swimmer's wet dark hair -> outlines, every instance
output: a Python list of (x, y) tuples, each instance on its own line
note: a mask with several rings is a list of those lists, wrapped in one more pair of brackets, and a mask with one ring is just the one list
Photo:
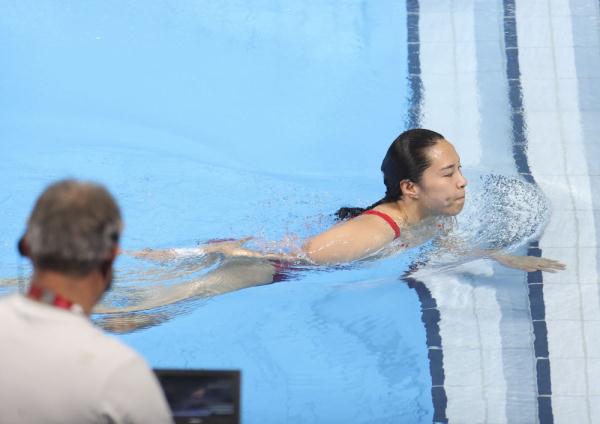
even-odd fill
[(416, 183), (420, 182), (423, 172), (431, 165), (426, 151), (438, 142), (444, 139), (443, 135), (427, 129), (410, 129), (399, 135), (390, 146), (384, 158), (381, 166), (386, 192), (384, 197), (366, 208), (354, 207), (342, 207), (335, 214), (337, 220), (346, 220), (354, 217), (381, 204), (396, 201), (402, 199), (402, 194), (399, 183), (404, 180), (409, 180)]

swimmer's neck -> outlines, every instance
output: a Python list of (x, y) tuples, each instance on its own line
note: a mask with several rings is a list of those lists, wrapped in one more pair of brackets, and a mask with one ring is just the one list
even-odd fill
[(31, 279), (31, 285), (61, 296), (70, 301), (81, 306), (85, 315), (89, 316), (94, 306), (98, 301), (104, 292), (104, 288), (106, 284), (100, 272), (95, 270), (84, 276), (73, 276), (49, 270), (42, 270), (36, 269)]
[(410, 198), (403, 198), (393, 202), (391, 202), (386, 204), (390, 209), (394, 211), (394, 216), (396, 217), (407, 226), (415, 226), (432, 217), (432, 214), (428, 211), (423, 209), (419, 203), (415, 200)]

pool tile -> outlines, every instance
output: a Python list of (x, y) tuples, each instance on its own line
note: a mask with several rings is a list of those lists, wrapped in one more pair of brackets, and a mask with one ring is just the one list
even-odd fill
[(600, 421), (600, 396), (591, 396), (589, 397), (590, 409), (590, 414), (591, 422), (594, 423), (599, 423)]
[(597, 248), (591, 248), (579, 247), (576, 251), (579, 261), (579, 279), (580, 283), (587, 284), (600, 283), (600, 276), (598, 273), (598, 268), (600, 264), (598, 260), (598, 255), (599, 253)]
[[(571, 195), (575, 204), (575, 210), (589, 210), (600, 209), (600, 176), (589, 175), (583, 176), (573, 176), (568, 177), (571, 184)], [(588, 154), (586, 147), (586, 157)]]
[(481, 353), (478, 348), (454, 348), (444, 350), (444, 368), (446, 379), (446, 387), (450, 386), (481, 387), (483, 378), (482, 373), (482, 364)]
[[(500, 82), (504, 82), (506, 78), (506, 71), (504, 63), (501, 56), (496, 55), (494, 49), (497, 45), (498, 41), (478, 41), (476, 46), (477, 50), (477, 81), (480, 87), (500, 86)], [(496, 108), (498, 108), (498, 104), (496, 104)]]
[(518, 1), (516, 5), (516, 16), (518, 20), (529, 17), (544, 17), (548, 15), (549, 11), (548, 6), (548, 2), (545, 0), (530, 0), (526, 1)]
[[(598, 284), (581, 284), (580, 289), (582, 293), (582, 309), (583, 319), (587, 321), (600, 321), (600, 293), (599, 295), (600, 288)], [(600, 337), (600, 333), (598, 336)]]
[[(421, 64), (428, 63), (436, 63), (436, 66), (426, 70), (422, 68), (421, 76), (423, 79), (427, 79), (429, 75), (453, 75), (455, 72), (455, 62), (456, 58), (454, 52), (454, 45), (449, 43), (425, 43), (421, 42), (420, 55)], [(454, 99), (447, 99), (446, 101), (451, 101)], [(424, 84), (428, 87), (429, 87), (429, 84)]]
[[(600, 182), (600, 176), (580, 175), (569, 175), (571, 176), (547, 177), (548, 178), (554, 178), (555, 190), (554, 194), (557, 199), (553, 204), (553, 209), (562, 209), (573, 208), (577, 210), (591, 210), (595, 208), (594, 202), (594, 198), (600, 199), (600, 188), (598, 185)], [(573, 205), (570, 199), (565, 199), (564, 192), (570, 192), (570, 196), (573, 200)], [(544, 183), (544, 186), (551, 190), (551, 185)], [(566, 148), (570, 148), (567, 144)]]
[(573, 35), (571, 29), (572, 29), (573, 17), (571, 16), (553, 16), (548, 22), (551, 26), (551, 30), (553, 33), (552, 41), (552, 45), (557, 46), (573, 46), (574, 42)]
[[(530, 141), (527, 147), (528, 156), (531, 172), (535, 175), (563, 175), (565, 167), (565, 159), (553, 149), (548, 149), (548, 144), (553, 139), (551, 138), (542, 143)], [(529, 125), (529, 135), (532, 132), (537, 132), (533, 125)], [(538, 127), (543, 124), (540, 122), (534, 125)], [(553, 125), (552, 123), (548, 123), (549, 127)]]
[[(475, 42), (480, 46), (482, 42), (486, 43), (491, 41), (496, 43), (492, 50), (495, 51), (499, 51), (497, 47), (499, 41), (503, 35), (498, 30), (498, 29), (502, 23), (501, 18), (498, 13), (487, 10), (483, 10), (481, 11), (476, 11), (474, 22), (474, 38), (476, 38)], [(477, 10), (477, 4), (473, 7)]]
[(544, 79), (528, 78), (522, 80), (523, 92), (524, 92), (527, 114), (529, 118), (531, 112), (544, 112), (560, 110), (557, 93), (555, 92), (556, 79)]
[(563, 52), (564, 58), (569, 54), (574, 54), (574, 58), (578, 58), (576, 62), (579, 65), (576, 70), (576, 73), (572, 73), (568, 75), (564, 75), (561, 73), (574, 72), (571, 68), (571, 64), (562, 64), (568, 66), (564, 67), (557, 67), (558, 77), (576, 77), (580, 79), (593, 78), (598, 78), (600, 75), (600, 69), (597, 69), (597, 65), (600, 60), (600, 52), (597, 46), (576, 46), (572, 47), (557, 47), (559, 54)]
[(483, 309), (498, 310), (499, 306), (498, 302), (496, 298), (496, 289), (491, 286), (477, 286), (473, 289), (472, 293), (474, 301), (474, 307), (477, 309)]
[[(551, 353), (551, 370), (553, 401), (556, 397), (563, 396), (586, 396), (585, 377), (585, 366), (583, 358), (552, 358), (552, 351)], [(576, 419), (570, 422), (578, 422)]]
[(600, 358), (600, 321), (595, 321), (587, 320), (583, 322), (583, 326), (585, 333), (585, 339), (586, 351), (588, 358)]
[(479, 339), (480, 347), (484, 349), (492, 349), (500, 347), (505, 348), (531, 348), (533, 341), (531, 333), (531, 324), (528, 311), (524, 311), (506, 310), (502, 311), (492, 310), (483, 310), (481, 309), (476, 311), (477, 319), (479, 326)]
[(457, 311), (450, 320), (446, 318), (442, 312), (442, 319), (439, 324), (442, 339), (442, 343), (445, 351), (450, 348), (453, 349), (478, 349), (481, 347), (479, 339), (479, 328), (475, 319), (471, 314), (467, 315), (462, 311)]
[[(523, 91), (524, 101), (524, 105), (527, 109), (526, 115), (527, 133), (527, 140), (529, 144), (540, 143), (547, 151), (550, 144), (555, 150), (558, 146), (561, 141), (560, 136), (560, 118), (558, 110), (541, 112), (531, 111), (529, 108), (529, 102), (531, 102), (533, 107), (538, 104), (537, 100), (532, 98), (533, 96), (529, 94), (526, 87)], [(524, 79), (523, 83), (525, 88), (528, 81)], [(539, 85), (542, 83), (535, 82), (534, 87)]]
[(591, 177), (595, 177), (600, 176), (600, 163), (594, 158), (598, 158), (600, 154), (600, 147), (595, 140), (586, 140), (583, 145), (582, 149), (585, 153), (587, 161), (586, 166), (588, 173)]
[(558, 101), (558, 109), (562, 111), (600, 111), (600, 78), (596, 77), (594, 78), (579, 79), (573, 78), (561, 78), (557, 80), (558, 90), (556, 94)]
[(447, 414), (450, 422), (469, 423), (484, 423), (486, 419), (485, 409), (486, 402), (482, 392), (481, 386), (473, 387), (461, 387), (447, 387), (448, 399), (448, 403)]
[(503, 424), (507, 423), (506, 413), (507, 415), (507, 402), (505, 388), (504, 386), (500, 387), (491, 386), (493, 387), (486, 387), (485, 391), (486, 411), (485, 424)]
[[(521, 74), (522, 74), (524, 79), (530, 77), (534, 77), (540, 79), (554, 79), (557, 75), (555, 71), (554, 53), (554, 49), (547, 47), (519, 47), (519, 51), (518, 55)], [(567, 72), (567, 68), (563, 65), (560, 69), (563, 73)], [(562, 76), (574, 76), (574, 74), (570, 74), (568, 75), (559, 75)], [(566, 51), (562, 54), (565, 55)], [(558, 71), (558, 65), (556, 70)]]
[(587, 408), (588, 406), (587, 401), (585, 396), (553, 396), (552, 401), (554, 421), (555, 424), (591, 424), (589, 420)]
[(523, 17), (519, 18), (518, 23), (518, 31), (519, 50), (523, 51), (523, 48), (534, 47), (548, 47), (552, 46), (552, 42), (551, 29), (547, 17), (531, 16)]
[(421, 30), (419, 33), (420, 39), (422, 43), (450, 43), (457, 41), (453, 33), (451, 24), (449, 26), (449, 20), (453, 18), (446, 12), (424, 12), (422, 8), (420, 15), (419, 14), (421, 28), (426, 27), (432, 27), (439, 28), (439, 30), (433, 31), (425, 31)]
[(546, 312), (546, 316), (547, 320), (577, 320), (581, 319), (581, 304), (579, 296), (579, 289), (578, 285), (549, 284), (544, 286), (544, 297)]
[(587, 371), (587, 375), (589, 383), (589, 395), (600, 396), (600, 384), (597, 383), (600, 381), (600, 357), (596, 358), (589, 358), (586, 362)]
[(582, 176), (593, 175), (597, 176), (600, 175), (600, 164), (596, 163), (596, 161), (590, 161), (589, 158), (595, 158), (600, 152), (600, 147), (595, 143), (586, 143), (584, 144), (567, 146), (569, 147), (564, 150), (565, 155), (566, 173), (570, 175), (578, 175)]
[(585, 356), (584, 351), (584, 344), (582, 326), (581, 321), (560, 321), (547, 319), (546, 323), (548, 330), (548, 344), (550, 357), (552, 362), (557, 358), (582, 358)]
[(577, 243), (576, 224), (576, 211), (554, 210), (552, 213), (550, 220), (544, 231), (542, 238), (542, 250), (548, 247), (567, 247), (571, 248), (576, 247)]
[(482, 353), (485, 359), (484, 364), (484, 386), (499, 389), (510, 390), (509, 385), (516, 385), (521, 389), (527, 389), (528, 392), (533, 393), (537, 392), (537, 384), (535, 368), (535, 363), (532, 356), (531, 348), (523, 348), (509, 349), (504, 348), (500, 349), (484, 349)]
[(598, 247), (597, 237), (600, 235), (596, 233), (596, 229), (600, 224), (600, 211), (596, 210), (580, 210), (576, 211), (578, 221), (579, 237), (578, 247)]

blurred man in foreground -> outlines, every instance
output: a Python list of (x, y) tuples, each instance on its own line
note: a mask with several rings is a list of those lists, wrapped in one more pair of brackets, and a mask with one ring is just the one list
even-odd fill
[(94, 306), (111, 284), (113, 262), (116, 256), (122, 224), (118, 206), (107, 190), (96, 184), (66, 180), (50, 185), (38, 199), (27, 224), (27, 231), (19, 243), (19, 252), (31, 260), (34, 270), (29, 290), (26, 295), (16, 295), (0, 300), (0, 423), (168, 423), (172, 421), (165, 399), (155, 377), (142, 358), (131, 349), (104, 334), (92, 324), (88, 317)]

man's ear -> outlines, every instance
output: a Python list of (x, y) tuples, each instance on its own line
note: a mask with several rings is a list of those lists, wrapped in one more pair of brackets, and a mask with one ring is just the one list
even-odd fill
[(404, 198), (406, 195), (406, 197), (414, 199), (418, 199), (418, 189), (416, 185), (413, 181), (407, 179), (400, 181), (400, 190)]

